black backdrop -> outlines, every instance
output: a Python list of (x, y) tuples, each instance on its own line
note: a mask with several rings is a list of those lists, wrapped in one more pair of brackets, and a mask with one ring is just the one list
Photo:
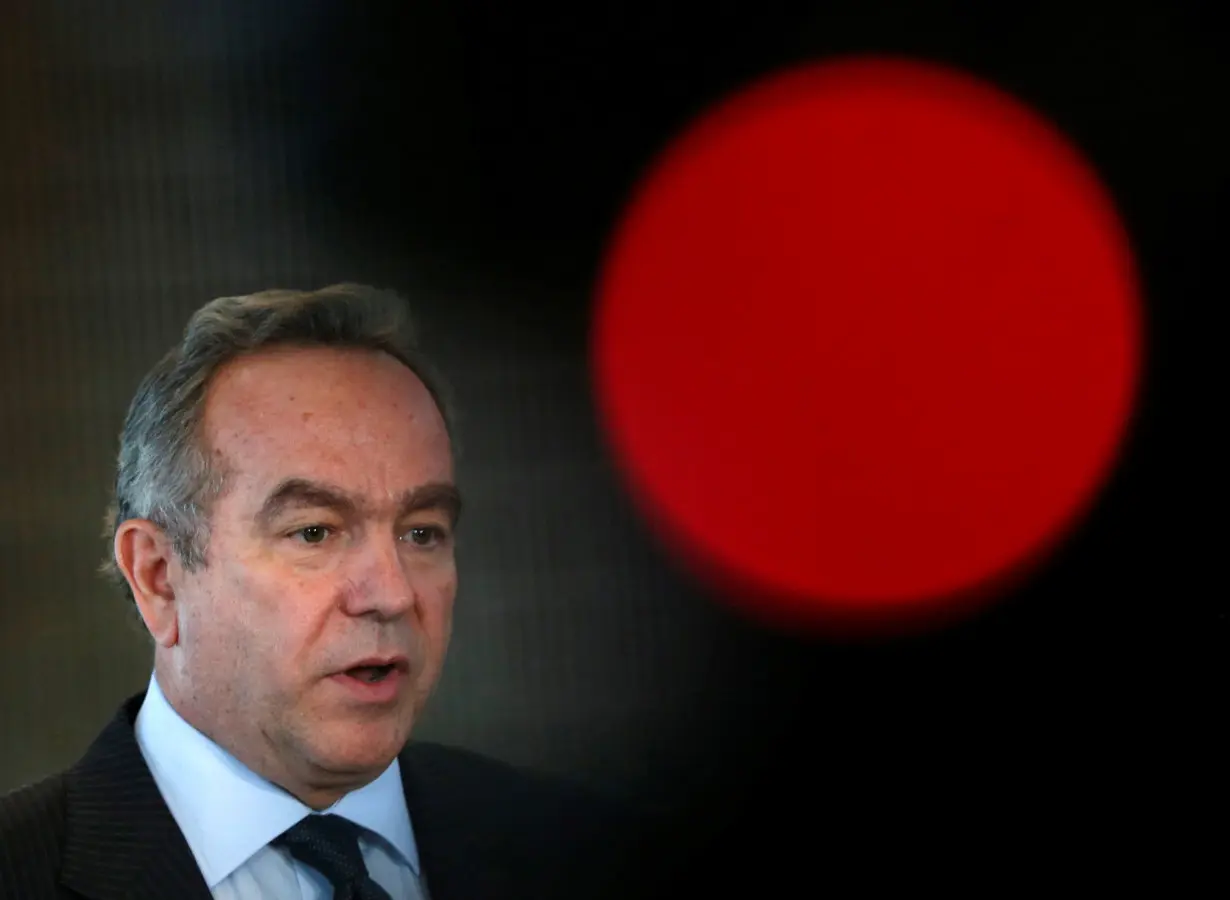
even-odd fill
[[(677, 833), (706, 838), (701, 865), (729, 886), (804, 873), (818, 886), (853, 857), (866, 879), (917, 872), (898, 854), (921, 846), (949, 874), (992, 852), (1034, 866), (1082, 858), (1107, 835), (1150, 834), (1160, 823), (1144, 814), (1145, 799), (1172, 793), (1212, 745), (1189, 736), (1180, 709), (1197, 700), (1214, 720), (1226, 621), (1212, 540), (1212, 454), (1202, 428), (1220, 415), (1208, 391), (1218, 354), (1196, 348), (1225, 289), (1223, 204), (1226, 192), (1226, 36), (1208, 3), (771, 2), (749, 3), (271, 3), (73, 3), (11, 4), (0, 16), (0, 296), (6, 323), (0, 342), (0, 625), (0, 787), (14, 786), (73, 760), (118, 701), (148, 678), (148, 651), (91, 570), (105, 547), (96, 539), (118, 427), (135, 383), (203, 300), (224, 293), (356, 279), (406, 293), (461, 402), (462, 484), (468, 495), (455, 652), (423, 734), (563, 772), (684, 813)], [(591, 286), (607, 233), (638, 175), (688, 120), (735, 87), (789, 64), (852, 52), (897, 53), (954, 64), (998, 84), (1050, 117), (1096, 166), (1126, 221), (1145, 285), (1148, 345), (1142, 403), (1116, 476), (1087, 522), (1034, 579), (975, 620), (934, 634), (866, 646), (770, 632), (742, 621), (689, 583), (638, 524), (613, 476), (594, 420), (585, 358)]]

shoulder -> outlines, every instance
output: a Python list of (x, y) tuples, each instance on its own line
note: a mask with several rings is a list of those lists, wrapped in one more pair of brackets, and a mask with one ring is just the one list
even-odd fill
[(36, 896), (53, 895), (65, 834), (67, 773), (58, 773), (0, 796), (0, 895), (9, 896), (9, 890), (20, 891), (16, 896)]
[(526, 882), (540, 885), (535, 896), (555, 896), (568, 885), (567, 896), (631, 895), (615, 887), (626, 885), (642, 870), (651, 832), (647, 818), (625, 801), (576, 781), (500, 761), (468, 750), (416, 741), (401, 755), (407, 791), (419, 794), (418, 812), (426, 815), (426, 824), (445, 825), (445, 831), (463, 835), (467, 848), (489, 861), (501, 860), (508, 872), (534, 873)]
[(410, 772), (403, 775), (423, 782), (423, 788), (448, 799), (450, 805), (461, 807), (477, 806), (487, 811), (483, 818), (505, 819), (510, 824), (556, 824), (562, 819), (576, 819), (602, 826), (618, 826), (632, 813), (623, 802), (580, 782), (505, 762), (468, 750), (435, 743), (415, 742), (408, 746), (401, 759)]

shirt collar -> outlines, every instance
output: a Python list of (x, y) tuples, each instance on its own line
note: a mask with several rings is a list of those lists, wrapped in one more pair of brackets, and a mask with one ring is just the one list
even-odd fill
[[(314, 811), (310, 807), (255, 773), (183, 719), (172, 707), (153, 676), (135, 724), (136, 739), (157, 784), (198, 863), (211, 890), (284, 831)], [(342, 816), (383, 838), (418, 875), (419, 859), (404, 796), (398, 759), (371, 783), (349, 793), (324, 812)]]

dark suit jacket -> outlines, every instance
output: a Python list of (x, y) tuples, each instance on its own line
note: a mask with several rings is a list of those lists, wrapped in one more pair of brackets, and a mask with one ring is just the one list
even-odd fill
[[(468, 752), (432, 744), (411, 742), (401, 756), (403, 784), (431, 900), (479, 900), (483, 898), (571, 898), (644, 896), (630, 876), (642, 867), (639, 827), (618, 808), (572, 787)], [(128, 700), (75, 767), (0, 798), (0, 900), (209, 900), (210, 895), (188, 846), (146, 766), (133, 732), (143, 693)]]

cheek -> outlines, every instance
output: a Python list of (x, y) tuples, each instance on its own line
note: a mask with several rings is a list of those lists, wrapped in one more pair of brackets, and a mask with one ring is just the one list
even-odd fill
[[(194, 594), (187, 602), (181, 603), (179, 667), (198, 695), (214, 697), (216, 702), (232, 703), (234, 697), (249, 694), (245, 685), (253, 670), (252, 660), (257, 657), (250, 645), (250, 632), (229, 594), (221, 590), (220, 584), (213, 591)], [(222, 702), (222, 696), (233, 698)]]
[(451, 628), (452, 613), (457, 587), (455, 568), (442, 572), (433, 577), (424, 591), (422, 619), (424, 627), (433, 640), (442, 643), (447, 642)]
[(262, 567), (250, 565), (228, 571), (217, 585), (208, 612), (211, 621), (200, 623), (199, 627), (211, 632), (222, 650), (236, 657), (236, 662), (248, 671), (278, 671), (293, 665), (314, 626), (304, 614), (307, 605), (294, 601), (306, 594), (305, 587), (279, 573), (271, 572)]

